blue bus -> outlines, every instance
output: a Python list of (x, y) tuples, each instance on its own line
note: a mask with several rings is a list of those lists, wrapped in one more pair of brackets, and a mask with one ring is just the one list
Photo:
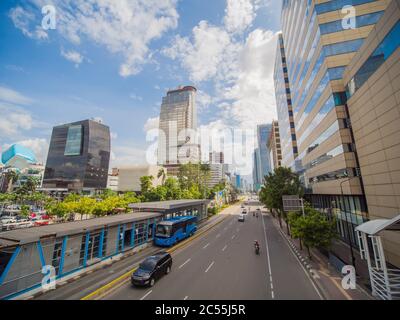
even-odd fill
[(197, 230), (197, 217), (193, 216), (182, 216), (164, 220), (157, 224), (155, 234), (154, 241), (157, 246), (170, 247), (174, 245), (180, 241), (193, 235)]

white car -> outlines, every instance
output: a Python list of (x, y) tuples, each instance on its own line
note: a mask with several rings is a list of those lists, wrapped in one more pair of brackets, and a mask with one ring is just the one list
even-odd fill
[(245, 215), (244, 214), (240, 214), (238, 218), (238, 222), (245, 222)]

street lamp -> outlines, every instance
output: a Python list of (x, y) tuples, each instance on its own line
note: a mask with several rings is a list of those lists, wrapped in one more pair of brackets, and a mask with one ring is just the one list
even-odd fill
[(353, 247), (351, 239), (350, 232), (349, 222), (353, 223), (352, 222), (351, 215), (349, 220), (348, 218), (347, 211), (345, 207), (344, 199), (343, 184), (344, 183), (351, 181), (352, 179), (359, 178), (358, 176), (354, 176), (356, 177), (351, 177), (345, 180), (340, 183), (341, 193), (341, 197), (342, 197), (341, 201), (343, 204), (343, 208), (345, 212), (346, 220), (347, 231), (348, 235), (348, 239), (350, 247), (351, 258), (352, 260), (352, 264), (354, 268), (356, 267), (355, 258), (353, 250)]

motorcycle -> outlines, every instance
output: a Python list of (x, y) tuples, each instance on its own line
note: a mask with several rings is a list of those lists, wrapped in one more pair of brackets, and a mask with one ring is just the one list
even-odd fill
[(255, 251), (256, 255), (259, 255), (260, 253), (260, 249), (259, 245), (255, 245)]

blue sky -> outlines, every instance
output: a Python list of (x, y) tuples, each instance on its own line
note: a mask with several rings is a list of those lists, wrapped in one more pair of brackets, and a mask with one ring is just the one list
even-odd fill
[[(3, 149), (12, 143), (19, 142), (32, 148), (40, 160), (45, 158), (53, 125), (91, 118), (100, 118), (112, 129), (112, 165), (143, 163), (147, 146), (146, 131), (156, 126), (162, 97), (168, 89), (187, 84), (195, 85), (199, 90), (198, 104), (200, 125), (212, 128), (236, 127), (250, 128), (276, 117), (272, 77), (273, 62), (276, 45), (275, 35), (279, 28), (280, 1), (262, 0), (162, 0), (109, 0), (103, 1), (63, 0), (23, 0), (0, 2), (0, 145)], [(43, 30), (41, 8), (50, 3), (56, 8), (56, 30)]]

